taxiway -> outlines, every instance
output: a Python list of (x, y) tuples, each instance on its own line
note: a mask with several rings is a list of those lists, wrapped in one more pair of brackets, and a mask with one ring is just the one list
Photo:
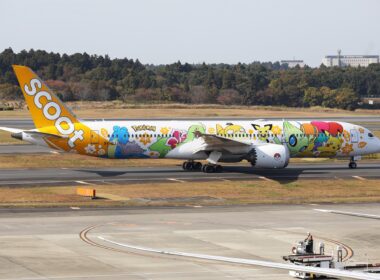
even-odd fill
[(342, 163), (332, 164), (293, 164), (284, 169), (272, 170), (274, 169), (254, 169), (248, 165), (242, 166), (237, 165), (233, 166), (225, 166), (222, 173), (187, 172), (182, 170), (181, 166), (163, 167), (139, 167), (113, 168), (68, 168), (16, 169), (4, 169), (0, 170), (0, 186), (7, 186), (14, 187), (21, 186), (25, 187), (30, 186), (39, 186), (46, 185), (50, 186), (69, 185), (84, 185), (121, 184), (159, 182), (193, 182), (227, 180), (262, 180), (291, 181), (301, 179), (316, 179), (320, 180), (327, 179), (356, 179), (361, 180), (376, 179), (380, 179), (380, 162), (372, 163), (359, 163), (358, 169), (349, 169), (346, 162), (342, 160)]
[[(184, 252), (282, 262), (281, 256), (289, 254), (292, 246), (310, 231), (314, 236), (316, 243), (321, 241), (325, 243), (327, 252), (336, 248), (336, 241), (351, 249), (353, 253), (348, 258), (348, 262), (380, 262), (380, 221), (358, 217), (338, 215), (315, 211), (316, 205), (267, 205), (269, 206), (184, 208), (122, 209), (60, 209), (22, 210), (0, 209), (0, 279), (21, 280), (64, 279), (70, 280), (79, 279), (163, 279), (277, 279), (282, 280), (291, 279), (285, 271), (240, 265), (233, 265), (211, 261), (202, 261), (180, 257), (158, 255), (139, 252), (107, 244), (98, 237), (103, 237), (120, 242), (166, 250), (174, 250)], [(331, 210), (377, 214), (380, 210), (380, 204), (350, 204), (348, 205), (328, 205)]]

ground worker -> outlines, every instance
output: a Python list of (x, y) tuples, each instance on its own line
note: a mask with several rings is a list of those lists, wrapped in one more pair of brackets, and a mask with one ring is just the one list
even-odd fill
[(313, 248), (313, 237), (310, 232), (306, 233), (308, 234), (306, 239), (305, 240), (306, 247), (305, 248), (305, 252), (311, 254), (313, 254), (314, 253)]

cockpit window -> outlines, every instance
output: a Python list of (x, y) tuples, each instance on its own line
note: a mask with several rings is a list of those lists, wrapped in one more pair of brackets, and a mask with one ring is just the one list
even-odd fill
[(372, 137), (371, 138), (375, 136), (371, 133), (368, 133), (368, 137)]

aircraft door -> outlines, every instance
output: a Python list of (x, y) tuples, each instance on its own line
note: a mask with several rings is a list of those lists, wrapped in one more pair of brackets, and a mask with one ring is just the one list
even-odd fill
[(351, 138), (351, 143), (358, 143), (359, 138), (358, 131), (356, 129), (352, 129), (350, 130)]

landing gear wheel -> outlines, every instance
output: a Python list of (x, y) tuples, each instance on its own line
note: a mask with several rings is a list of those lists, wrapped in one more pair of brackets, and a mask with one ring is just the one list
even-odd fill
[(206, 173), (214, 173), (216, 170), (214, 166), (209, 164), (207, 164), (202, 167), (202, 171)]
[(216, 165), (215, 168), (215, 172), (219, 173), (223, 171), (223, 167), (220, 165)]
[(193, 165), (193, 170), (201, 170), (202, 168), (202, 163), (200, 162), (194, 162)]
[(208, 173), (215, 173), (215, 172), (217, 173), (222, 172), (223, 169), (221, 165), (205, 164), (204, 166), (203, 164), (202, 170), (203, 172)]
[(349, 168), (354, 169), (357, 167), (356, 160), (355, 162), (355, 157), (351, 157), (350, 160), (349, 164)]
[(193, 168), (193, 163), (189, 161), (185, 161), (182, 166), (183, 169), (187, 171), (192, 170)]

